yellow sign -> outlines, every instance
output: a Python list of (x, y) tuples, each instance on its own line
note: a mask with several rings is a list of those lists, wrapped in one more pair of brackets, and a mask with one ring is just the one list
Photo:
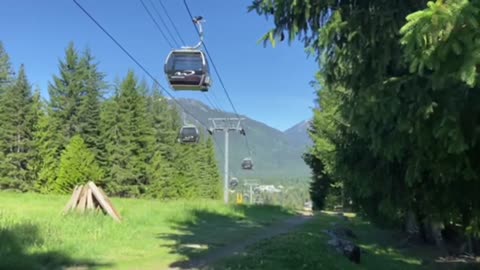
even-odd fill
[(236, 196), (236, 203), (239, 204), (243, 204), (243, 194), (241, 193), (237, 193)]

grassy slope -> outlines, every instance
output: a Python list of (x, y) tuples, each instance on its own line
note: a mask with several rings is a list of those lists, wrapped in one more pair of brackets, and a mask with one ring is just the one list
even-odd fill
[(126, 199), (115, 199), (111, 200), (123, 217), (123, 222), (118, 224), (108, 217), (101, 215), (92, 215), (82, 216), (74, 215), (62, 216), (61, 211), (68, 200), (68, 196), (50, 196), (35, 194), (0, 193), (0, 269), (54, 269), (64, 265), (88, 265), (96, 268), (121, 269), (162, 269), (174, 262), (200, 255), (210, 249), (218, 248), (229, 242), (236, 241), (254, 233), (256, 227), (264, 226), (290, 215), (290, 213), (275, 207), (228, 207), (217, 201), (184, 201), (168, 202)]
[(422, 264), (422, 259), (429, 261), (437, 254), (431, 247), (427, 247), (405, 250), (394, 248), (399, 243), (398, 239), (394, 239), (392, 232), (380, 230), (365, 222), (354, 220), (350, 226), (359, 238), (355, 241), (366, 252), (361, 255), (361, 265), (356, 265), (350, 262), (344, 257), (339, 255), (325, 244), (329, 238), (322, 230), (330, 228), (332, 222), (340, 222), (338, 217), (323, 214), (319, 214), (310, 222), (304, 225), (294, 232), (263, 241), (249, 248), (246, 253), (225, 260), (212, 268), (215, 269), (228, 269), (232, 270), (255, 269), (275, 270), (286, 269), (340, 269), (344, 270), (355, 269), (393, 269), (404, 270), (415, 269), (439, 269), (432, 265), (426, 266)]

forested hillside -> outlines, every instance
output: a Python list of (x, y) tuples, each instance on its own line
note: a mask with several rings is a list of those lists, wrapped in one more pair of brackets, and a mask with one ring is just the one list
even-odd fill
[(213, 141), (205, 136), (199, 144), (191, 145), (177, 143), (178, 133), (182, 125), (178, 111), (163, 98), (158, 88), (138, 79), (136, 74), (129, 72), (112, 88), (107, 87), (104, 73), (99, 69), (92, 52), (86, 50), (79, 52), (71, 43), (66, 50), (64, 58), (59, 62), (58, 71), (51, 79), (48, 86), (49, 100), (42, 98), (38, 89), (33, 93), (28, 80), (28, 67), (21, 66), (18, 71), (14, 71), (4, 45), (0, 44), (0, 189), (18, 191), (36, 191), (44, 193), (69, 193), (75, 185), (93, 180), (111, 195), (127, 197), (182, 198), (218, 198), (221, 188)]
[[(306, 178), (309, 174), (309, 169), (302, 159), (302, 155), (307, 149), (307, 145), (303, 139), (308, 136), (306, 124), (303, 127), (303, 133), (297, 125), (297, 131), (298, 137), (292, 134), (288, 134), (245, 116), (240, 116), (245, 119), (242, 123), (242, 125), (248, 135), (248, 143), (252, 151), (251, 156), (255, 164), (254, 171), (245, 171), (241, 169), (241, 160), (249, 155), (246, 145), (245, 137), (236, 132), (230, 132), (229, 140), (230, 144), (230, 169), (233, 175), (239, 177), (260, 178), (284, 178), (299, 177)], [(180, 104), (187, 110), (203, 123), (209, 123), (208, 118), (232, 118), (237, 117), (237, 114), (215, 110), (197, 100), (187, 99), (176, 99)], [(223, 169), (224, 162), (224, 134), (215, 132), (214, 137), (217, 144), (217, 158)], [(187, 122), (201, 125), (186, 114), (185, 115)], [(204, 133), (208, 134), (205, 129)]]

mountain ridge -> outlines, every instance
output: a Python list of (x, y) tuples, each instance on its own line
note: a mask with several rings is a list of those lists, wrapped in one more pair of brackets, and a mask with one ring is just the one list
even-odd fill
[[(304, 163), (302, 156), (309, 145), (304, 143), (304, 138), (308, 136), (306, 130), (304, 135), (301, 135), (301, 126), (296, 125), (289, 129), (296, 127), (294, 132), (283, 132), (262, 122), (243, 115), (239, 117), (244, 118), (242, 125), (246, 133), (246, 138), (237, 132), (229, 132), (229, 168), (232, 176), (239, 177), (261, 177), (265, 178), (278, 177), (288, 178), (299, 177), (307, 177), (310, 173), (308, 166)], [(203, 134), (208, 134), (204, 125), (211, 125), (207, 118), (235, 118), (238, 116), (234, 113), (217, 110), (200, 101), (186, 98), (181, 98), (176, 100), (180, 106), (181, 113), (185, 123), (196, 124)], [(223, 172), (224, 154), (225, 147), (224, 142), (224, 134), (217, 132), (213, 136), (216, 143), (216, 155)], [(254, 171), (245, 171), (240, 168), (241, 161), (246, 157), (251, 157), (254, 162)], [(247, 140), (250, 147), (251, 153), (247, 150)], [(190, 116), (195, 115), (196, 120)]]

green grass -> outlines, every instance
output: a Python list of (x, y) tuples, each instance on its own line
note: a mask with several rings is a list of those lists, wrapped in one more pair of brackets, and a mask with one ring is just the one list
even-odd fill
[(367, 222), (364, 222), (355, 217), (349, 226), (358, 237), (355, 241), (363, 251), (361, 255), (361, 263), (357, 265), (351, 262), (345, 257), (338, 254), (326, 244), (329, 238), (322, 230), (330, 228), (332, 222), (342, 223), (338, 217), (325, 214), (317, 214), (313, 219), (293, 232), (275, 237), (258, 243), (252, 246), (243, 254), (229, 258), (212, 267), (212, 269), (248, 270), (257, 269), (267, 270), (292, 269), (340, 269), (344, 270), (355, 269), (396, 269), (400, 270), (419, 269), (440, 269), (432, 263), (422, 263), (423, 260), (430, 262), (438, 255), (435, 249), (429, 246), (416, 247), (403, 250), (396, 248), (403, 237), (390, 231), (382, 230), (376, 228)]
[(255, 233), (256, 229), (284, 219), (292, 213), (276, 207), (225, 206), (219, 201), (177, 201), (167, 202), (148, 200), (126, 199), (112, 199), (113, 204), (119, 211), (123, 219), (122, 223), (118, 224), (109, 217), (94, 214), (84, 215), (72, 214), (64, 216), (60, 213), (70, 197), (46, 195), (0, 192), (0, 269), (59, 269), (64, 266), (80, 266), (103, 269), (163, 269), (175, 262), (199, 256), (210, 250), (223, 247), (226, 243), (238, 241)]

